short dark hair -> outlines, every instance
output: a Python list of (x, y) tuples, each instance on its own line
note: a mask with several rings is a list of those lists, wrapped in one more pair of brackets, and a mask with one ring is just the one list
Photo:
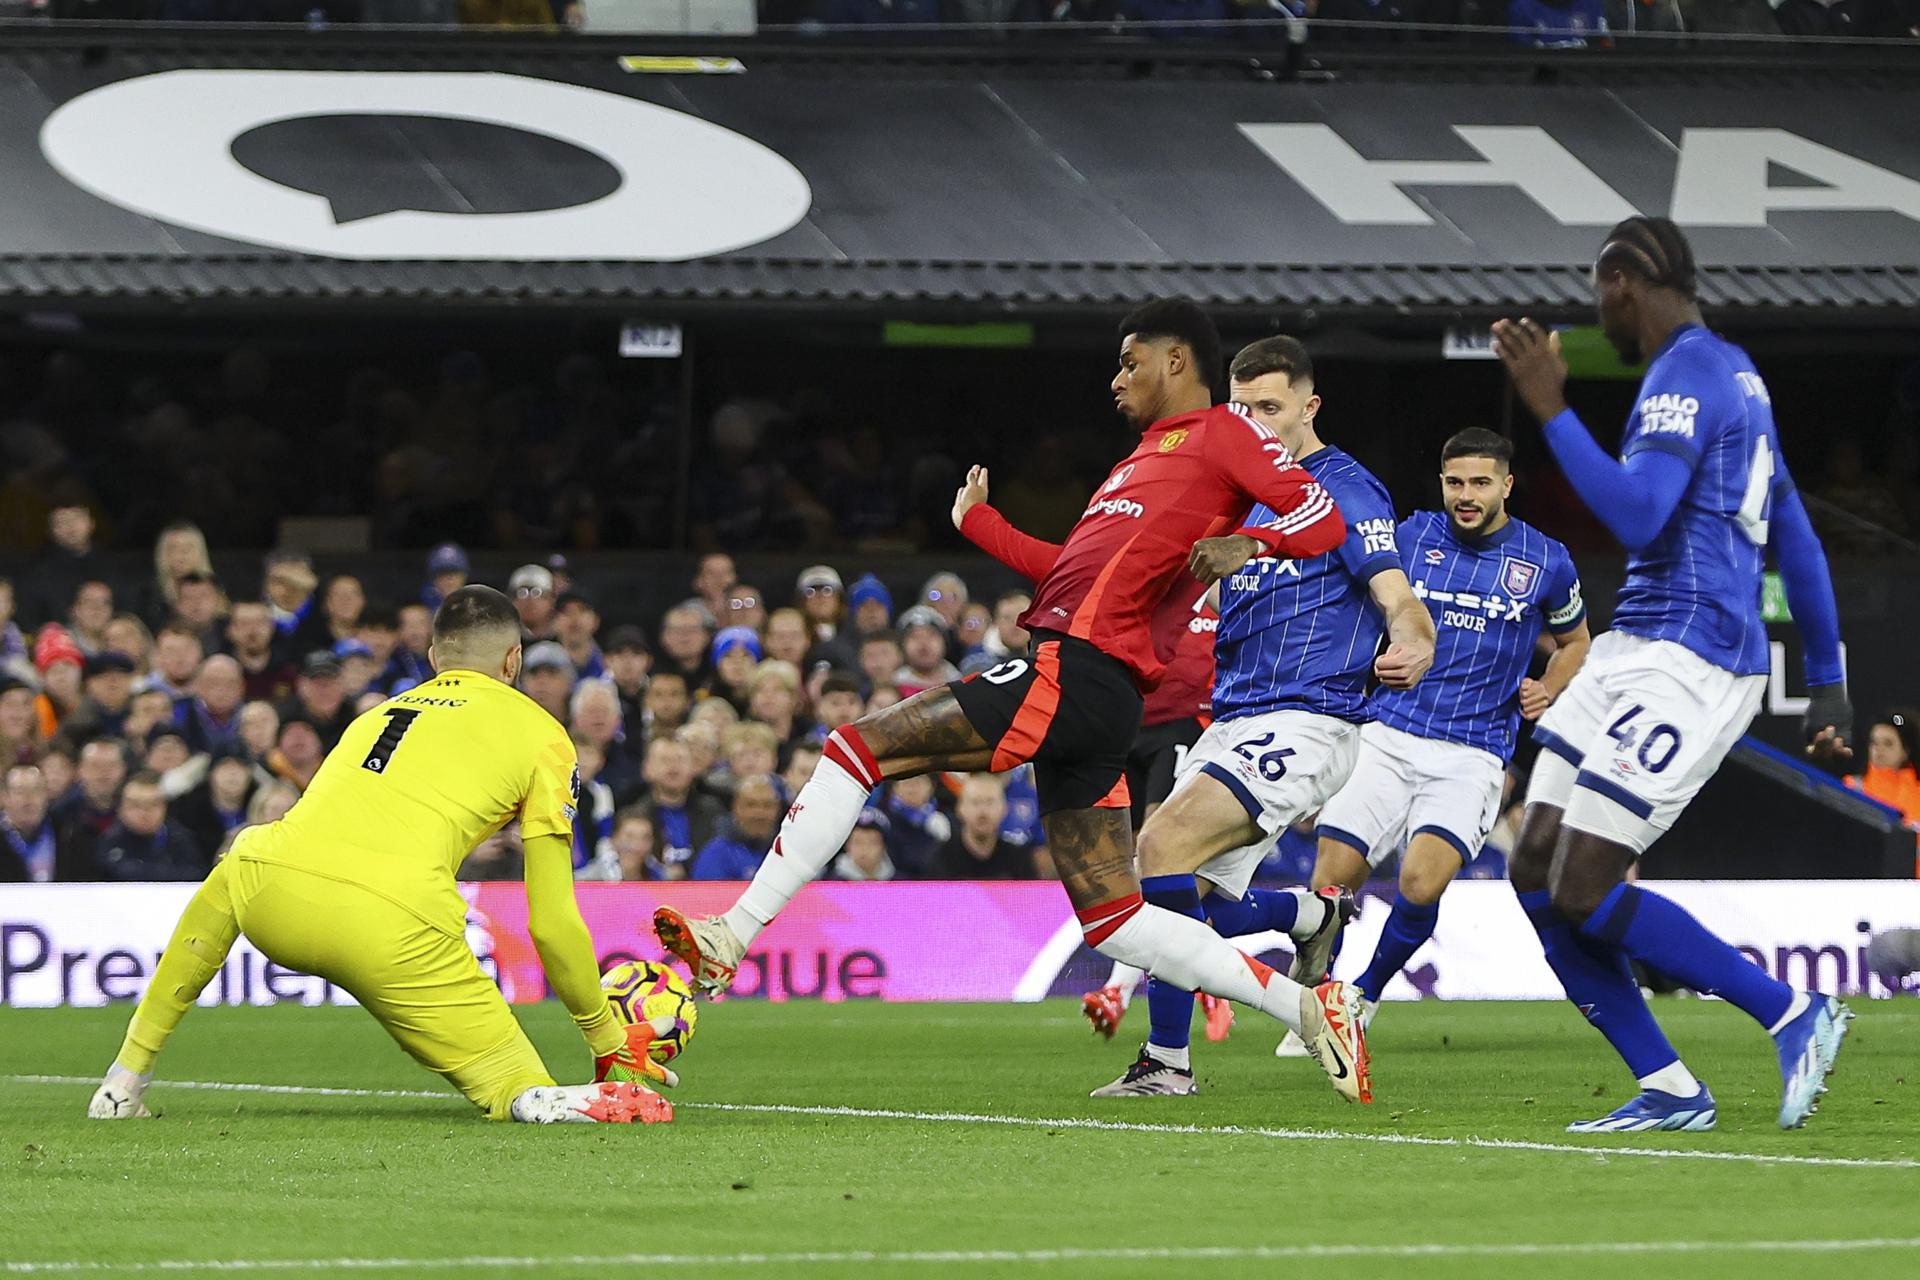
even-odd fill
[(861, 694), (863, 681), (846, 672), (835, 669), (822, 680), (819, 692), (821, 697), (831, 693), (848, 693)]
[(1314, 375), (1313, 364), (1307, 348), (1297, 339), (1288, 335), (1274, 335), (1254, 342), (1242, 348), (1233, 359), (1229, 375), (1234, 382), (1247, 382), (1262, 376), (1277, 373), (1286, 375), (1290, 384), (1313, 381)]
[(860, 644), (863, 649), (868, 644), (883, 641), (890, 643), (897, 647), (902, 647), (902, 638), (900, 633), (889, 629), (872, 631), (861, 637)]
[(208, 584), (218, 590), (220, 585), (216, 575), (197, 569), (178, 575), (175, 580), (176, 586)]
[(1510, 471), (1514, 454), (1512, 441), (1486, 428), (1474, 427), (1462, 430), (1448, 439), (1443, 446), (1441, 457), (1442, 463), (1461, 457), (1484, 457), (1496, 460)]
[(162, 790), (162, 779), (160, 774), (153, 770), (143, 768), (130, 774), (124, 782), (123, 787), (146, 786)]
[(1222, 360), (1222, 345), (1216, 326), (1203, 309), (1189, 300), (1177, 298), (1161, 298), (1147, 303), (1128, 314), (1119, 326), (1119, 336), (1124, 338), (1130, 335), (1146, 340), (1177, 341), (1186, 347), (1201, 380), (1210, 389), (1215, 385)]
[(651, 672), (648, 678), (649, 685), (656, 683), (662, 679), (677, 680), (682, 684), (684, 689), (690, 693), (692, 689), (692, 681), (683, 671), (673, 668), (665, 668)]
[(457, 639), (473, 632), (499, 630), (511, 630), (517, 634), (520, 627), (519, 617), (508, 597), (496, 589), (482, 584), (468, 584), (457, 589), (443, 601), (433, 618), (433, 637), (436, 644)]
[(1670, 218), (1637, 215), (1619, 223), (1609, 231), (1596, 262), (1596, 267), (1608, 267), (1639, 276), (1655, 286), (1670, 288), (1691, 300), (1697, 294), (1697, 276), (1695, 258), (1684, 233)]
[(389, 631), (398, 631), (398, 609), (383, 603), (371, 603), (363, 609), (357, 622), (357, 627)]

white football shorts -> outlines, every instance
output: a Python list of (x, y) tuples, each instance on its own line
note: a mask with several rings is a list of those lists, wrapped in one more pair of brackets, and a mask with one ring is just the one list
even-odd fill
[(1358, 760), (1348, 781), (1321, 811), (1317, 833), (1357, 848), (1375, 868), (1417, 834), (1435, 834), (1454, 847), (1465, 864), (1477, 856), (1499, 813), (1505, 778), (1505, 764), (1489, 751), (1452, 742), (1420, 737), (1376, 721), (1363, 727)]
[(1753, 720), (1765, 693), (1765, 675), (1735, 675), (1672, 641), (1656, 641), (1615, 631), (1597, 637), (1581, 670), (1540, 721), (1533, 734), (1541, 746), (1526, 800), (1562, 807), (1564, 825), (1642, 852), (1673, 824)]
[(1260, 841), (1216, 855), (1195, 873), (1235, 898), (1244, 896), (1254, 872), (1284, 828), (1319, 809), (1348, 780), (1359, 752), (1360, 725), (1303, 710), (1281, 710), (1212, 723), (1185, 756), (1173, 795), (1202, 773), (1227, 786), (1266, 835)]

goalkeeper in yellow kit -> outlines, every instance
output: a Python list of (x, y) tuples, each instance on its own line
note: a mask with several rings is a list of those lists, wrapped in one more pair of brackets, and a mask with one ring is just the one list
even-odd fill
[[(93, 1118), (141, 1117), (155, 1059), (242, 932), (272, 962), (326, 979), (352, 994), (421, 1065), (445, 1077), (491, 1119), (536, 1122), (648, 1122), (671, 1118), (671, 1105), (636, 1080), (677, 1081), (648, 1057), (649, 1028), (622, 1024), (601, 992), (595, 952), (573, 893), (571, 834), (578, 782), (573, 744), (562, 724), (512, 686), (521, 662), (520, 622), (506, 595), (474, 584), (452, 593), (436, 613), (430, 658), (437, 676), (356, 718), (298, 804), (279, 822), (245, 830), (188, 904), (114, 1062), (88, 1109)], [(568, 1008), (596, 1058), (595, 1084), (557, 1087), (495, 985), (485, 976), (464, 940), (465, 908), (453, 875), (470, 850), (517, 816), (524, 847), (530, 933), (552, 987)]]

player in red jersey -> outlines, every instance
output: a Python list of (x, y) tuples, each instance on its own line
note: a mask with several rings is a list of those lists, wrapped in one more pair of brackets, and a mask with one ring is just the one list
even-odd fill
[[(725, 990), (751, 942), (801, 887), (818, 876), (842, 846), (870, 792), (884, 780), (933, 771), (1001, 771), (1031, 760), (1050, 852), (1091, 946), (1182, 986), (1259, 1007), (1316, 1044), (1335, 1043), (1324, 1059), (1336, 1086), (1349, 1098), (1358, 1044), (1333, 984), (1306, 990), (1236, 950), (1202, 922), (1143, 902), (1135, 870), (1124, 766), (1141, 717), (1142, 694), (1160, 684), (1168, 655), (1156, 646), (1156, 615), (1187, 616), (1206, 585), (1238, 569), (1255, 554), (1310, 558), (1340, 546), (1347, 530), (1333, 502), (1271, 435), (1243, 416), (1212, 404), (1212, 381), (1221, 363), (1219, 337), (1203, 312), (1185, 301), (1163, 300), (1139, 309), (1123, 323), (1119, 371), (1112, 384), (1116, 407), (1142, 434), (1139, 444), (1110, 474), (1060, 548), (1022, 535), (983, 503), (959, 511), (962, 532), (1006, 563), (1046, 561), (1032, 605), (1021, 620), (1032, 636), (1030, 655), (919, 695), (835, 731), (752, 883), (726, 914), (695, 921), (668, 907), (655, 912), (655, 933), (709, 991)], [(1279, 518), (1261, 527), (1243, 523), (1256, 503), (1272, 508)]]

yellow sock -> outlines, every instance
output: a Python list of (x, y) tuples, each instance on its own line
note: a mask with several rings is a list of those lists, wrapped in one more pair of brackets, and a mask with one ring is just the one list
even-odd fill
[(228, 880), (226, 863), (218, 864), (186, 907), (160, 960), (152, 980), (134, 1014), (116, 1060), (122, 1066), (138, 1074), (150, 1074), (155, 1060), (183, 1016), (225, 961), (239, 933)]

